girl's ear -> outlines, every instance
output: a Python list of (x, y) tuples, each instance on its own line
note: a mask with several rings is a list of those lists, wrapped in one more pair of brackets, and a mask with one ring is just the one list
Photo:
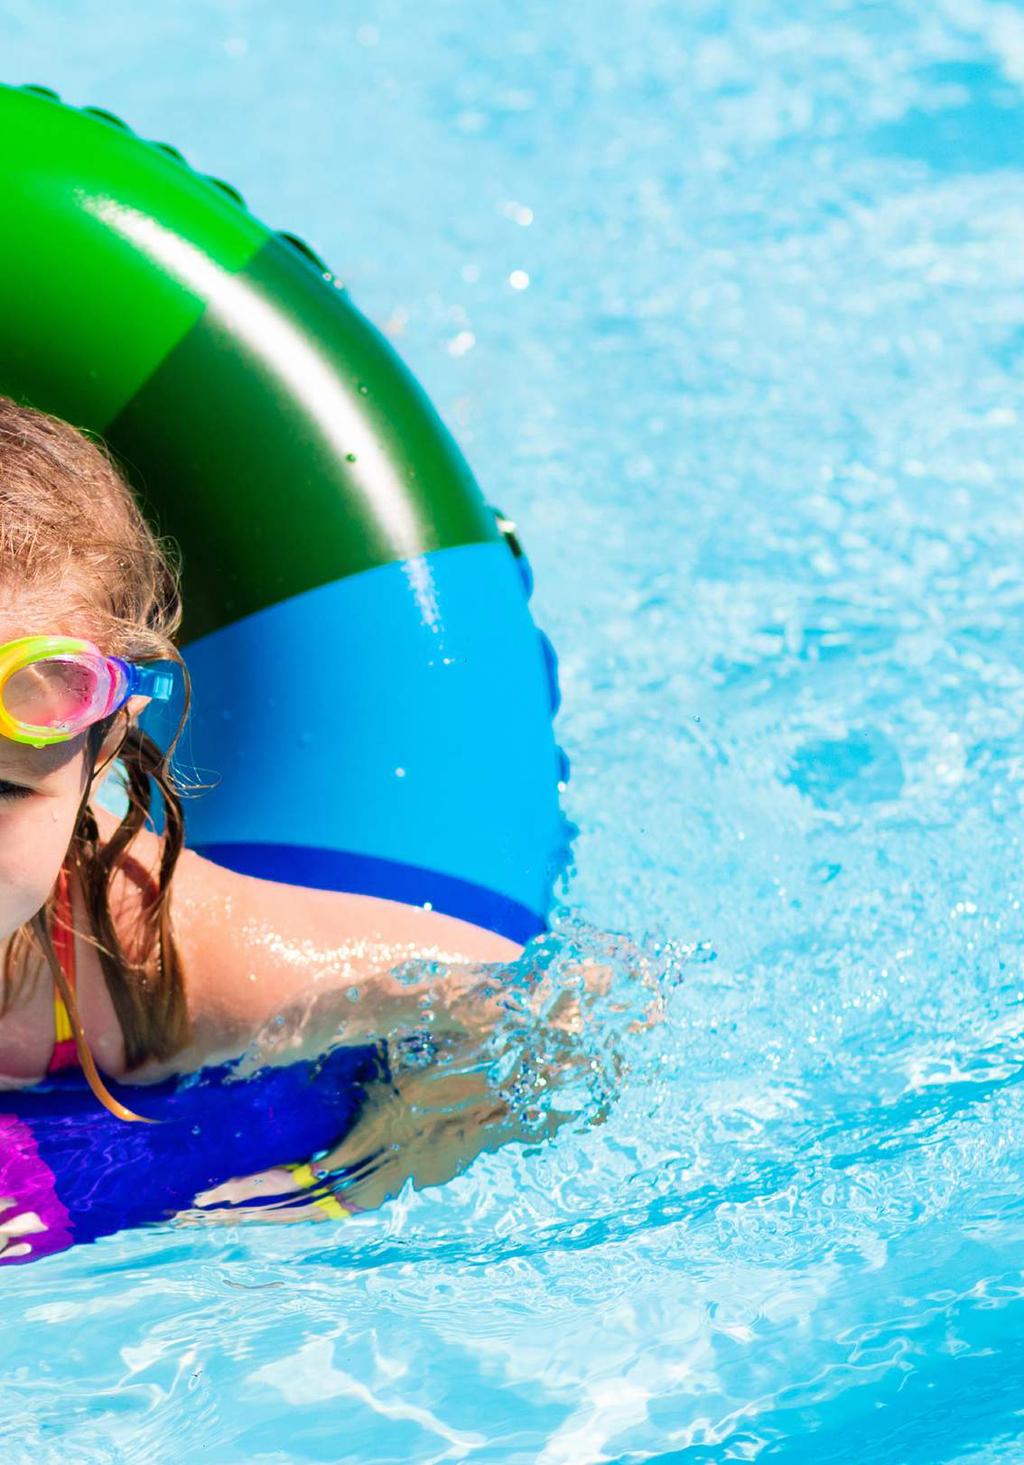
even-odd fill
[(135, 722), (152, 700), (150, 697), (138, 694), (131, 697), (125, 706), (126, 718), (128, 722)]
[(93, 791), (101, 788), (113, 765), (115, 759), (123, 743), (129, 727), (135, 722), (151, 701), (148, 696), (134, 695), (124, 706), (115, 717), (113, 722), (103, 739), (97, 753), (94, 765), (95, 770), (92, 781)]
[(94, 770), (91, 785), (94, 792), (101, 788), (109, 773), (118, 752), (124, 740), (131, 718), (131, 703), (137, 701), (145, 704), (149, 699), (140, 697), (131, 699), (114, 718), (97, 750), (93, 765)]

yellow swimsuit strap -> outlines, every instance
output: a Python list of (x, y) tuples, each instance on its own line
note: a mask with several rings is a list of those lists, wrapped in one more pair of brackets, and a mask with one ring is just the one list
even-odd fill
[(67, 1006), (59, 992), (55, 990), (53, 998), (55, 1037), (55, 1046), (74, 1041), (74, 1032)]

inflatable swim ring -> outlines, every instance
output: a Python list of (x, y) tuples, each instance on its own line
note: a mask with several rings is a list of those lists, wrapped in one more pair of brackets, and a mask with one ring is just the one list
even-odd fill
[[(569, 766), (551, 731), (559, 699), (555, 653), (530, 616), (531, 573), (511, 523), (484, 500), (453, 438), (389, 343), (354, 307), (342, 283), (301, 239), (258, 222), (229, 183), (194, 172), (170, 144), (143, 141), (109, 111), (67, 106), (46, 86), (0, 87), (0, 130), (6, 140), (0, 194), (0, 391), (99, 433), (117, 456), (158, 528), (181, 545), (185, 615), (181, 646), (193, 680), (194, 708), (183, 746), (209, 790), (186, 804), (188, 844), (224, 866), (268, 878), (419, 903), (525, 942), (546, 928), (554, 883), (566, 864), (574, 828), (559, 808)], [(189, 1186), (307, 1156), (337, 1138), (342, 1106), (352, 1107), (366, 1050), (237, 1086), (254, 1113), (297, 1083), (304, 1102), (280, 1132), (198, 1165), (194, 1087), (151, 1092), (180, 1123), (134, 1129), (116, 1142), (132, 1150), (132, 1205), (98, 1183), (87, 1157), (110, 1151), (112, 1119), (89, 1106), (76, 1078), (0, 1100), (8, 1173), (0, 1173), (0, 1195), (19, 1196), (27, 1173), (49, 1172), (67, 1222), (50, 1229), (80, 1239), (178, 1209)], [(224, 1082), (204, 1122), (240, 1126)], [(306, 717), (298, 733), (282, 708), (303, 705)], [(259, 673), (269, 657), (277, 664), (273, 680)]]

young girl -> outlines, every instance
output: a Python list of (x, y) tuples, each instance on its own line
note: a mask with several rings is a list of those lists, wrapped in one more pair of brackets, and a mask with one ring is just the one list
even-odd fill
[[(168, 758), (139, 728), (147, 663), (163, 658), (185, 668), (172, 640), (182, 616), (176, 576), (106, 448), (56, 417), (0, 397), (0, 941), (3, 945), (3, 986), (0, 1007), (0, 1087), (30, 1085), (60, 1068), (80, 1062), (97, 1096), (125, 1118), (133, 1118), (107, 1092), (101, 1074), (143, 1084), (238, 1056), (263, 1032), (278, 1031), (279, 1056), (336, 1036), (343, 1019), (345, 1043), (376, 1040), (422, 999), (426, 984), (399, 982), (390, 970), (415, 957), (453, 966), (430, 995), (453, 1011), (473, 985), (465, 964), (507, 962), (522, 953), (519, 945), (467, 922), (386, 899), (305, 889), (236, 874), (184, 848), (181, 805)], [(99, 807), (95, 795), (116, 757), (125, 769), (130, 808), (122, 819)], [(165, 830), (160, 837), (145, 827), (154, 783), (162, 796)], [(271, 1029), (270, 1023), (291, 1012), (296, 1020)]]

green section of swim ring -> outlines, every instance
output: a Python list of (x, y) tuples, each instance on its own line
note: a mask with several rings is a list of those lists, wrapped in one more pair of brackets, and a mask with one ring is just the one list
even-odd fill
[(182, 548), (187, 642), (279, 600), (356, 572), (455, 545), (500, 540), (501, 534), (457, 446), (410, 372), (308, 247), (255, 221), (230, 186), (194, 173), (173, 149), (139, 139), (111, 115), (75, 110), (36, 90), (0, 86), (0, 131), (5, 147), (0, 194), (0, 390), (100, 432), (118, 455), (160, 531), (173, 536)]
[(81, 424), (102, 430), (203, 313), (205, 300), (170, 268), (161, 266), (137, 235), (149, 230), (152, 244), (177, 238), (190, 240), (196, 251), (230, 271), (242, 268), (262, 247), (269, 232), (233, 200), (170, 153), (101, 118), (24, 89), (0, 86), (0, 178), (0, 371), (5, 389)]

